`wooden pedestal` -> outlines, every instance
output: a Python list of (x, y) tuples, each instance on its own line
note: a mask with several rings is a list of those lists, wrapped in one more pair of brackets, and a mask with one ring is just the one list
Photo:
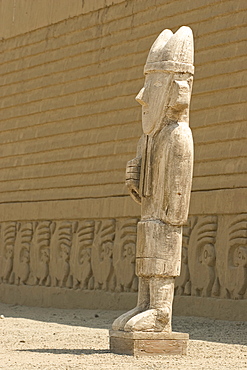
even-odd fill
[(110, 348), (111, 352), (118, 354), (132, 355), (136, 356), (151, 355), (183, 355), (187, 354), (187, 350), (189, 335), (185, 333), (181, 333), (173, 332), (169, 334), (168, 333), (154, 332), (132, 332), (116, 331), (110, 330), (109, 334), (110, 338)]

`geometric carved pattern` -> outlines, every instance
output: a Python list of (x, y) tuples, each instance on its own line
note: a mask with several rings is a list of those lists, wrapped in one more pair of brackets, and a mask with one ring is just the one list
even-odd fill
[(94, 281), (94, 288), (97, 289), (109, 290), (114, 290), (113, 273), (113, 248), (115, 236), (116, 221), (113, 219), (107, 219), (95, 222), (95, 227), (93, 243), (91, 253), (91, 261), (93, 273)]
[(138, 219), (134, 219), (123, 220), (117, 223), (117, 227), (115, 241), (115, 245), (118, 247), (114, 249), (113, 258), (113, 264), (116, 277), (116, 292), (129, 291), (138, 291), (138, 281), (135, 275), (135, 251), (137, 235), (136, 236), (137, 225)]
[(20, 285), (34, 285), (58, 287), (68, 289), (98, 289), (114, 291), (137, 291), (137, 280), (135, 274), (135, 258), (136, 226), (138, 219), (114, 219), (67, 221), (52, 221), (8, 222), (0, 224), (0, 283)]
[(88, 289), (91, 280), (93, 275), (92, 271), (91, 260), (91, 250), (93, 243), (95, 222), (91, 220), (89, 221), (79, 221), (75, 223), (74, 236), (72, 244), (70, 259), (70, 278), (69, 287), (76, 289), (79, 288), (84, 289)]
[(211, 295), (212, 288), (214, 284), (216, 275), (215, 274), (215, 268), (216, 254), (215, 247), (217, 227), (217, 216), (203, 216), (194, 218), (189, 242), (188, 255), (188, 261), (190, 274), (191, 286), (191, 295), (207, 297)]
[[(136, 292), (138, 286), (135, 271), (135, 257), (137, 218), (122, 218), (116, 219), (65, 221), (48, 221), (3, 222), (0, 226), (0, 283), (4, 284), (52, 286), (66, 289), (101, 290), (121, 292)], [(181, 275), (176, 278), (175, 295), (189, 295), (235, 299), (247, 299), (247, 214), (232, 216), (191, 216), (183, 229), (183, 241)]]
[(239, 298), (243, 298), (246, 291), (247, 285), (247, 219), (241, 215), (235, 219), (233, 221), (230, 225), (229, 230), (229, 239), (228, 262), (228, 270), (226, 286), (227, 291), (230, 297), (235, 299)]
[(182, 263), (180, 276), (176, 278), (175, 287), (175, 295), (189, 295), (235, 299), (247, 299), (247, 214), (232, 216), (193, 216), (189, 218), (187, 223), (184, 227), (183, 234)]

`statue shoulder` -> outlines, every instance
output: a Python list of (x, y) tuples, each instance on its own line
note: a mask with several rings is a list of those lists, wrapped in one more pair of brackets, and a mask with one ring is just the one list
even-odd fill
[(193, 139), (192, 132), (189, 126), (186, 122), (180, 122), (178, 123), (173, 123), (166, 126), (162, 129), (159, 136), (159, 140), (163, 141), (168, 141), (171, 143), (169, 144), (179, 143), (188, 142), (193, 143)]
[(170, 128), (170, 135), (169, 140), (172, 146), (174, 144), (178, 151), (185, 150), (186, 148), (189, 149), (189, 147), (192, 151), (193, 147), (193, 139), (192, 132), (190, 128), (187, 123), (181, 123), (177, 124)]

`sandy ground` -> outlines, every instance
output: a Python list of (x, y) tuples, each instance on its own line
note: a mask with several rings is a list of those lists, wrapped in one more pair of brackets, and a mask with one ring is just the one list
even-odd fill
[(234, 369), (238, 370), (247, 369), (247, 322), (230, 322), (190, 317), (173, 317), (173, 330), (190, 333), (188, 356), (170, 356), (140, 357), (135, 358), (131, 356), (115, 355), (109, 352), (108, 331), (114, 319), (122, 312), (116, 311), (69, 310), (48, 308), (34, 308), (0, 304), (0, 339), (1, 343), (0, 350), (0, 369), (23, 370), (36, 369), (49, 370), (57, 369), (61, 370), (80, 369), (129, 369), (208, 369), (219, 370)]

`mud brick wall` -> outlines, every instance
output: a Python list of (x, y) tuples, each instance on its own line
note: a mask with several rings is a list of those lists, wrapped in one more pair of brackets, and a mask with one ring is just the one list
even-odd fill
[(189, 222), (184, 229), (182, 275), (177, 279), (174, 312), (180, 314), (191, 314), (234, 319), (247, 319), (247, 212), (246, 139), (247, 135), (246, 114), (246, 24), (247, 8), (245, 0), (205, 0), (197, 1), (163, 0), (149, 1), (119, 0), (94, 2), (73, 0), (68, 8), (68, 2), (62, 1), (59, 11), (56, 1), (36, 3), (36, 8), (27, 0), (24, 8), (18, 3), (1, 0), (1, 22), (0, 96), (0, 224), (1, 228), (0, 253), (0, 294), (3, 302), (74, 307), (130, 308), (135, 305), (137, 285), (134, 269), (136, 226), (140, 213), (139, 207), (129, 198), (124, 183), (126, 162), (135, 156), (137, 142), (141, 132), (141, 110), (134, 98), (143, 83), (143, 69), (149, 48), (159, 33), (166, 27), (175, 31), (182, 25), (191, 26), (195, 37), (195, 74), (190, 121), (195, 143), (195, 164)]

